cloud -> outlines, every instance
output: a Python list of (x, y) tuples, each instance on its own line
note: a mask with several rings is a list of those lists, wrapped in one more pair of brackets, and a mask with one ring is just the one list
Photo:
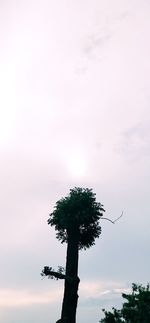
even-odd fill
[(104, 281), (96, 280), (92, 281), (85, 281), (81, 282), (80, 291), (80, 298), (81, 300), (80, 305), (83, 306), (92, 306), (100, 304), (100, 302), (106, 302), (111, 301), (117, 298), (117, 299), (121, 298), (121, 294), (124, 292), (129, 292), (131, 288), (127, 288), (123, 283), (116, 281)]
[[(89, 60), (93, 60), (100, 61), (105, 57), (109, 55), (109, 51), (107, 47), (112, 40), (112, 39), (122, 27), (122, 24), (127, 23), (126, 20), (130, 17), (131, 13), (131, 9), (128, 3), (125, 3), (123, 6), (118, 3), (117, 5), (117, 9), (113, 10), (107, 10), (103, 16), (103, 11), (105, 11), (105, 5), (102, 5), (102, 8), (98, 7), (96, 12), (95, 10), (94, 16), (97, 23), (96, 24), (93, 20), (93, 25), (95, 25), (95, 30), (94, 30), (84, 37), (83, 44), (83, 53), (85, 57)], [(81, 66), (78, 70), (81, 73), (87, 71), (87, 68), (84, 63), (82, 68)]]
[[(50, 290), (43, 284), (43, 288), (38, 288), (37, 290), (33, 290), (22, 288), (16, 289), (18, 288), (0, 288), (0, 307), (15, 307), (30, 306), (36, 304), (36, 305), (41, 304), (50, 304), (59, 302), (62, 298), (63, 294), (63, 290), (60, 286), (56, 281), (51, 281)], [(101, 300), (105, 301), (105, 300), (114, 298), (115, 296), (120, 297), (121, 293), (130, 291), (130, 289), (126, 287), (123, 283), (117, 282), (108, 281), (108, 282), (96, 280), (92, 281), (88, 280), (89, 281), (81, 281), (80, 286), (79, 294), (80, 298), (80, 306), (85, 306), (90, 304), (93, 305)]]
[(144, 158), (150, 157), (150, 122), (149, 120), (145, 121), (147, 122), (139, 123), (129, 128), (125, 131), (122, 133), (121, 138), (120, 147), (116, 150), (121, 154), (122, 154), (127, 158), (128, 158), (132, 161), (138, 161), (143, 159)]
[(108, 42), (111, 37), (111, 33), (101, 34), (97, 32), (98, 33), (93, 34), (89, 36), (88, 35), (87, 43), (84, 48), (84, 53), (89, 57), (87, 58), (94, 59), (98, 59), (98, 57), (101, 58), (101, 54), (99, 50)]
[(13, 307), (17, 308), (15, 307), (30, 306), (35, 304), (37, 305), (48, 304), (54, 303), (60, 300), (62, 296), (62, 294), (59, 288), (55, 287), (56, 288), (51, 289), (51, 291), (43, 291), (35, 292), (27, 290), (22, 289), (16, 290), (18, 289), (0, 289), (0, 308), (5, 307), (9, 307), (7, 308)]

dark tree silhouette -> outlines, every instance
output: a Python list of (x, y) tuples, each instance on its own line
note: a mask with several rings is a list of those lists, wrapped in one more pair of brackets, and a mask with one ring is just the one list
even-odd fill
[(145, 287), (141, 285), (133, 284), (132, 287), (132, 293), (128, 294), (123, 293), (122, 296), (125, 301), (123, 304), (122, 309), (120, 310), (113, 308), (112, 307), (112, 312), (104, 310), (103, 310), (105, 317), (99, 322), (104, 323), (149, 323), (150, 321), (150, 288), (149, 284)]
[(49, 215), (48, 224), (55, 227), (57, 239), (62, 243), (67, 242), (67, 247), (66, 268), (64, 272), (62, 267), (59, 267), (58, 271), (54, 271), (51, 267), (45, 266), (42, 272), (43, 276), (53, 277), (57, 279), (64, 279), (65, 281), (63, 302), (62, 306), (61, 319), (56, 322), (67, 323), (76, 323), (76, 313), (78, 298), (78, 288), (80, 280), (78, 276), (78, 266), (79, 250), (89, 248), (95, 244), (95, 239), (98, 238), (101, 233), (101, 226), (99, 225), (99, 221), (103, 215), (104, 210), (102, 204), (96, 202), (96, 194), (90, 189), (78, 188), (76, 187), (70, 190), (70, 194), (68, 196), (57, 201), (54, 211)]

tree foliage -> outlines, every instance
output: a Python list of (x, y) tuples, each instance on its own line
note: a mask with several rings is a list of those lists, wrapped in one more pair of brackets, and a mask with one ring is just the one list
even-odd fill
[(104, 323), (150, 323), (150, 288), (149, 284), (145, 287), (141, 285), (133, 284), (132, 287), (132, 292), (131, 294), (127, 294), (123, 293), (122, 296), (125, 301), (123, 304), (121, 311), (114, 308), (112, 308), (112, 312), (104, 310), (103, 309), (105, 317), (99, 322)]
[(104, 211), (103, 206), (101, 203), (96, 202), (96, 195), (91, 189), (85, 188), (87, 189), (80, 188), (75, 187), (75, 188), (70, 190), (70, 194), (67, 197), (63, 198), (56, 202), (55, 210), (49, 215), (48, 224), (55, 227), (55, 229), (57, 232), (56, 237), (63, 243), (68, 241), (68, 232), (77, 229), (79, 234), (78, 243), (79, 249), (85, 249), (90, 247), (95, 244), (95, 239), (98, 238), (101, 233), (101, 228), (99, 224), (99, 220), (102, 216)]

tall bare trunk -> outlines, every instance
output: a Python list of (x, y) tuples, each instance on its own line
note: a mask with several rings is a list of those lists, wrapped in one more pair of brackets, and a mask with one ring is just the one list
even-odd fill
[(68, 230), (68, 243), (67, 248), (66, 269), (66, 277), (69, 277), (69, 279), (65, 279), (65, 283), (64, 294), (62, 309), (61, 318), (61, 322), (64, 323), (76, 323), (76, 313), (78, 298), (78, 287), (79, 283), (78, 272), (78, 260), (79, 256), (78, 245), (78, 230), (74, 229), (75, 230)]

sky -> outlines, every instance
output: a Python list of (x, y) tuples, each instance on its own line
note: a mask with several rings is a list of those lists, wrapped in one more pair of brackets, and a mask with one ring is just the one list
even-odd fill
[(149, 249), (150, 241), (149, 228), (150, 224), (149, 211), (150, 145), (150, 44), (149, 40), (150, 24), (150, 2), (146, 0), (60, 0), (28, 0), (24, 1), (0, 0), (0, 183), (0, 223), (1, 227), (0, 242), (1, 265), (0, 286), (0, 321), (4, 323), (54, 323), (60, 318), (63, 289), (63, 281), (42, 280), (40, 274), (44, 266), (48, 265), (55, 268), (59, 265), (65, 266), (66, 245), (62, 245), (57, 241), (54, 230), (47, 225), (48, 216), (57, 201), (69, 193), (69, 189), (78, 186), (92, 188), (96, 194), (97, 200), (103, 204), (108, 218), (114, 220), (123, 212), (123, 217), (114, 225), (107, 221), (101, 221), (102, 234), (91, 249), (80, 252), (79, 273), (80, 280), (79, 299), (77, 318), (78, 323), (97, 323), (102, 316), (102, 308), (109, 309), (113, 306), (121, 307), (121, 291), (129, 291), (133, 282), (145, 284), (149, 281), (149, 270), (150, 264)]

